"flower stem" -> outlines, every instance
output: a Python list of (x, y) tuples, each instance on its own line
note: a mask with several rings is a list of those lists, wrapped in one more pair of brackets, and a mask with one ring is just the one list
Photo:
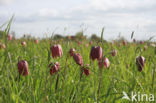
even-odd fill
[(58, 87), (59, 79), (59, 74), (57, 74), (57, 76), (55, 88), (55, 94), (56, 92)]
[(99, 82), (99, 84), (97, 92), (97, 101), (99, 101), (100, 90), (102, 81), (102, 69), (100, 69)]

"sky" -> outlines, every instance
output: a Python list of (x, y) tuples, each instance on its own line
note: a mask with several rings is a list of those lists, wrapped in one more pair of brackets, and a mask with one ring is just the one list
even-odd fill
[(101, 31), (103, 27), (105, 28), (104, 35), (104, 39), (111, 40), (118, 38), (119, 34), (129, 40), (131, 35), (132, 31), (135, 31), (134, 36), (137, 40), (147, 40), (152, 36), (156, 36), (156, 0), (0, 0), (0, 26), (11, 18), (10, 17), (14, 14), (14, 19), (11, 27), (11, 31), (15, 31), (16, 37), (20, 37), (24, 34), (30, 34), (36, 37), (43, 37), (50, 36), (53, 32), (58, 34), (67, 35), (73, 35), (79, 31), (84, 30), (84, 34), (90, 37), (94, 33), (100, 36)]

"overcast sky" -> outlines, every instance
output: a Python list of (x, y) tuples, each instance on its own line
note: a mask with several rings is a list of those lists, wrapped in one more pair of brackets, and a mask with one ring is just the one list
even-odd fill
[(134, 37), (137, 39), (147, 39), (152, 36), (156, 35), (156, 0), (0, 0), (0, 26), (6, 21), (15, 13), (15, 17), (12, 25), (11, 30), (16, 32), (16, 37), (21, 37), (25, 33), (30, 33), (34, 36), (39, 37), (45, 37), (46, 32), (49, 36), (51, 32), (55, 31), (55, 33), (59, 33), (65, 35), (71, 34), (72, 35), (79, 31), (83, 28), (87, 28), (84, 35), (91, 36), (92, 33), (100, 34), (102, 27), (105, 27), (104, 38), (108, 40), (116, 39), (121, 31), (121, 36), (125, 36), (125, 38), (130, 40), (130, 36), (132, 31), (136, 31)]

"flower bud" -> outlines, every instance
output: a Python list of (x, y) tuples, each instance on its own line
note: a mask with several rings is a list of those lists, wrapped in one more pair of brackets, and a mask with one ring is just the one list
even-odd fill
[(23, 60), (22, 60), (18, 62), (18, 70), (19, 74), (25, 76), (29, 74), (28, 69), (28, 65), (27, 61)]
[(73, 58), (76, 63), (81, 66), (83, 65), (83, 61), (81, 55), (78, 53), (74, 53)]
[(102, 48), (99, 46), (95, 46), (91, 48), (90, 57), (92, 60), (98, 59), (97, 60), (103, 59), (102, 58)]
[(71, 48), (69, 52), (70, 56), (73, 56), (76, 50), (73, 48)]
[(140, 44), (144, 44), (144, 41), (140, 41)]
[(88, 76), (90, 73), (89, 69), (84, 68), (83, 70), (85, 75)]
[(35, 42), (37, 45), (39, 42), (39, 40), (36, 39)]
[(59, 62), (56, 62), (56, 63), (52, 65), (50, 71), (50, 75), (52, 75), (57, 72), (60, 68), (60, 66)]
[(51, 51), (53, 59), (54, 58), (60, 57), (64, 54), (63, 53), (61, 45), (57, 44), (59, 45), (55, 45), (51, 47)]
[(109, 59), (105, 57), (102, 65), (102, 60), (98, 61), (99, 68), (103, 68), (103, 66), (106, 68), (108, 68), (110, 65)]
[(86, 66), (82, 67), (83, 71), (83, 73), (87, 76), (90, 74), (89, 65), (88, 63)]
[(12, 35), (8, 34), (8, 40), (12, 40)]
[(94, 43), (91, 41), (90, 40), (89, 45), (92, 45)]
[(145, 63), (146, 59), (142, 56), (140, 56), (136, 58), (136, 63), (138, 67), (138, 70), (141, 72), (143, 70)]
[(136, 43), (136, 39), (133, 39), (133, 42)]
[(88, 44), (84, 44), (86, 45), (87, 48), (88, 46)]
[(107, 68), (109, 67), (110, 63), (108, 58), (104, 58), (104, 67)]
[(117, 50), (114, 49), (112, 52), (112, 56), (116, 56), (117, 54)]
[(127, 44), (126, 40), (124, 40), (123, 43), (124, 46), (128, 45)]
[(22, 42), (21, 43), (22, 46), (26, 46), (26, 42), (24, 41)]

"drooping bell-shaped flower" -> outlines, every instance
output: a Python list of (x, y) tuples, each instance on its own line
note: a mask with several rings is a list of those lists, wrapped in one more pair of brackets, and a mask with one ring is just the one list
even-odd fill
[(144, 44), (144, 41), (140, 41), (140, 44)]
[(51, 49), (52, 57), (55, 58), (60, 57), (64, 54), (63, 53), (61, 45), (57, 44), (59, 45), (55, 45), (50, 48)]
[(126, 46), (127, 45), (127, 41), (125, 40), (123, 40), (123, 45)]
[(90, 73), (89, 69), (84, 68), (83, 70), (85, 75), (88, 76)]
[(112, 56), (116, 56), (117, 54), (117, 50), (114, 49), (112, 52)]
[(23, 60), (22, 60), (18, 62), (18, 70), (19, 74), (25, 76), (29, 74), (28, 69), (28, 65), (27, 61)]
[(83, 71), (83, 73), (87, 76), (90, 74), (89, 65), (88, 63), (87, 65), (82, 67)]
[(103, 59), (102, 58), (102, 48), (99, 46), (95, 46), (91, 48), (90, 57), (92, 60), (98, 59), (97, 60)]
[(73, 56), (76, 50), (73, 48), (71, 48), (69, 52), (70, 56)]
[(110, 66), (110, 63), (108, 58), (104, 58), (104, 67), (107, 68)]
[(140, 73), (143, 69), (145, 64), (146, 59), (142, 56), (138, 56), (136, 59), (136, 63), (138, 67), (138, 71), (139, 69)]
[(21, 43), (22, 46), (26, 46), (26, 42), (24, 41), (22, 42)]
[(136, 43), (136, 39), (133, 39), (133, 42)]
[(78, 53), (74, 53), (73, 58), (76, 63), (81, 66), (83, 65), (83, 61), (81, 55)]
[(8, 40), (12, 40), (12, 35), (8, 34)]
[(90, 40), (89, 45), (92, 45), (94, 43), (91, 41)]
[(60, 66), (59, 62), (56, 62), (56, 63), (52, 65), (50, 71), (50, 75), (52, 75), (57, 72), (60, 68)]
[[(98, 61), (99, 68), (103, 68), (104, 65), (105, 68), (108, 68), (110, 66), (110, 63), (108, 58), (104, 57), (104, 60), (102, 61), (102, 60), (100, 60)], [(103, 62), (103, 63), (102, 63)]]
[(37, 39), (35, 39), (35, 43), (38, 44), (39, 42), (39, 40)]

